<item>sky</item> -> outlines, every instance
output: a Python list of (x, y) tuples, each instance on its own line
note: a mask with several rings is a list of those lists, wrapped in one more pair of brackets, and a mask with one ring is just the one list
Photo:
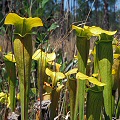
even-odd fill
[[(117, 10), (120, 10), (120, 0), (117, 0), (117, 2), (116, 2), (116, 12)], [(68, 0), (65, 0), (65, 4), (64, 5), (65, 5), (65, 8), (67, 8), (68, 7)], [(73, 2), (74, 2), (74, 0), (70, 0), (70, 6), (73, 6)], [(70, 9), (72, 9), (70, 8)], [(86, 0), (87, 1), (87, 0)], [(89, 1), (89, 0), (88, 0)]]
[(120, 0), (117, 0), (116, 5), (116, 10), (120, 10)]
[[(68, 0), (65, 0), (65, 5), (64, 3), (66, 9), (68, 6)], [(70, 6), (74, 6), (73, 5), (74, 0), (70, 0)], [(70, 9), (71, 9), (71, 8), (70, 7)]]

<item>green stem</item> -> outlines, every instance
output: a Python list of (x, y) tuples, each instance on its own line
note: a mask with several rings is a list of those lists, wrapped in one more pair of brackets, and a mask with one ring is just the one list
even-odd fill
[[(76, 81), (74, 80), (72, 80), (68, 78), (68, 88), (70, 92), (70, 119), (73, 120), (74, 118), (75, 102), (76, 90)], [(78, 102), (77, 101), (77, 103), (78, 103)]]
[(94, 73), (97, 74), (98, 72), (98, 59), (96, 55), (96, 46), (94, 46)]
[[(47, 76), (45, 72), (46, 66), (46, 58), (43, 58), (42, 60), (42, 54), (41, 52), (41, 57), (38, 61), (38, 86), (39, 92), (40, 94), (40, 90), (43, 85), (44, 82), (47, 82)], [(42, 86), (41, 87), (41, 85), (42, 85)], [(43, 90), (42, 89), (42, 91), (43, 91)], [(43, 94), (43, 93), (42, 92), (42, 94)]]
[[(86, 69), (89, 52), (90, 42), (91, 41), (87, 40), (87, 37), (79, 37), (77, 36), (76, 44), (78, 51), (78, 71), (82, 73), (86, 74)], [(78, 87), (77, 89), (79, 94), (76, 96), (76, 99), (80, 99), (77, 101), (76, 102), (80, 101), (79, 102), (79, 118), (80, 120), (84, 120), (84, 105), (85, 91), (85, 87), (86, 81), (78, 80), (77, 83), (78, 84), (77, 87)], [(75, 113), (75, 115), (78, 114), (78, 113)], [(75, 104), (78, 105), (78, 103)], [(75, 108), (76, 110), (78, 109), (76, 108)], [(74, 106), (77, 107), (78, 107), (78, 106)]]
[(99, 62), (98, 61), (99, 65), (99, 66), (101, 81), (104, 83), (106, 83), (106, 86), (104, 86), (103, 95), (104, 100), (105, 114), (105, 120), (112, 120), (112, 72), (113, 56), (112, 41), (108, 42), (101, 42), (103, 41), (99, 42), (96, 46), (96, 47), (97, 52), (96, 52)]
[(42, 54), (41, 57), (38, 61), (38, 84), (37, 82), (38, 88), (38, 92), (40, 100), (40, 119), (43, 120), (42, 113), (41, 105), (42, 107), (41, 102), (43, 99), (42, 95), (43, 93), (43, 74), (42, 73), (44, 72), (42, 72), (44, 68), (42, 65)]
[(116, 118), (119, 119), (120, 113), (120, 98), (118, 97), (117, 105), (116, 112)]
[[(43, 58), (42, 53), (41, 51), (41, 55), (39, 60), (38, 61), (38, 91), (41, 102), (43, 97), (44, 96), (42, 96), (44, 91), (43, 90), (43, 85), (44, 81), (47, 81), (47, 76), (45, 72), (46, 66), (46, 58)], [(42, 114), (41, 108), (40, 109), (40, 114), (41, 120), (43, 119)], [(41, 107), (41, 103), (40, 102), (40, 107)]]
[(74, 120), (77, 120), (78, 118), (78, 112), (79, 100), (79, 94), (78, 87), (79, 89), (78, 84), (77, 82), (76, 96), (75, 102), (75, 106), (74, 117)]
[(58, 102), (60, 95), (60, 91), (58, 92), (57, 93), (56, 89), (53, 89), (51, 93), (51, 98), (50, 111), (50, 120), (54, 120), (54, 119), (56, 116), (56, 110), (58, 103)]
[(97, 86), (93, 87), (88, 90), (87, 99), (86, 106), (87, 106), (86, 110), (86, 114), (87, 120), (100, 120), (102, 105), (103, 107), (103, 90)]
[(10, 97), (10, 107), (12, 111), (15, 111), (15, 104), (16, 102), (15, 93), (16, 79), (16, 72), (15, 63), (11, 62), (12, 61), (7, 61), (5, 60), (6, 69), (8, 73), (9, 89)]
[[(87, 97), (86, 108), (86, 114), (87, 120), (92, 120), (90, 119), (95, 120), (101, 120), (101, 111), (103, 104), (103, 88), (102, 88), (98, 86), (93, 86), (95, 87), (90, 88), (87, 93)], [(99, 70), (98, 72), (98, 59), (96, 53), (96, 46), (94, 46), (94, 74), (98, 74)], [(100, 80), (100, 79), (99, 75), (97, 78)], [(96, 110), (97, 108), (97, 112)]]
[(20, 94), (21, 110), (21, 120), (28, 120), (28, 99), (29, 95), (30, 79), (31, 64), (32, 58), (32, 42), (31, 35), (26, 35), (25, 37), (21, 37), (18, 35), (15, 36), (14, 45), (14, 50), (16, 62), (17, 67), (18, 71), (18, 74), (20, 82)]

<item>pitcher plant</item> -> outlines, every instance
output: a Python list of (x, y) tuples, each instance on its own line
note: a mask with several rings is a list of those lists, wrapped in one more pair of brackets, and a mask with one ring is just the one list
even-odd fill
[(20, 93), (21, 101), (20, 99), (21, 105), (21, 120), (28, 120), (28, 101), (29, 97), (30, 79), (31, 66), (32, 56), (32, 31), (31, 31), (33, 27), (43, 26), (43, 24), (40, 18), (37, 17), (33, 18), (32, 17), (28, 18), (23, 18), (18, 15), (14, 13), (9, 13), (6, 17), (4, 24), (9, 25), (13, 25), (15, 26), (14, 37), (14, 51), (16, 62), (17, 67), (18, 71), (18, 75), (20, 83)]
[(105, 87), (104, 85), (103, 96), (104, 100), (105, 116), (105, 120), (112, 120), (112, 85), (113, 87), (112, 82), (112, 73), (113, 57), (113, 46), (112, 48), (113, 35), (117, 32), (115, 31), (108, 31), (104, 30), (99, 27), (93, 27), (89, 30), (96, 36), (98, 36), (98, 40), (96, 42), (96, 55), (98, 59), (98, 65), (100, 73), (100, 77), (101, 81), (105, 83), (106, 85)]

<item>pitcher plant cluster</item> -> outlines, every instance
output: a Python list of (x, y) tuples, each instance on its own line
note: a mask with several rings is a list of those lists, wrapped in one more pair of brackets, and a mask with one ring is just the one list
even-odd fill
[[(38, 64), (37, 68), (38, 72), (37, 83), (38, 96), (40, 99), (40, 101), (44, 100), (43, 95), (49, 95), (49, 99), (51, 102), (49, 109), (50, 113), (50, 120), (54, 120), (57, 115), (58, 104), (60, 99), (60, 95), (62, 90), (67, 89), (69, 93), (69, 100), (70, 106), (66, 105), (65, 108), (67, 107), (68, 111), (70, 111), (70, 120), (83, 120), (85, 119), (90, 120), (102, 120), (104, 115), (104, 120), (112, 120), (113, 115), (119, 116), (120, 105), (117, 105), (117, 108), (115, 110), (115, 94), (112, 94), (114, 89), (114, 91), (118, 89), (118, 93), (120, 93), (119, 76), (119, 69), (120, 49), (117, 45), (113, 40), (114, 36), (117, 31), (108, 31), (104, 30), (99, 27), (93, 26), (92, 27), (88, 26), (79, 27), (72, 24), (72, 28), (76, 33), (76, 45), (78, 52), (78, 54), (76, 58), (79, 64), (74, 68), (66, 72), (61, 72), (61, 65), (55, 62), (56, 56), (55, 52), (50, 53), (42, 50), (43, 49), (37, 49), (33, 54), (32, 41), (32, 28), (36, 27), (43, 26), (42, 20), (38, 17), (32, 18), (33, 17), (27, 18), (23, 18), (14, 13), (9, 13), (6, 17), (4, 24), (7, 25), (12, 25), (15, 27), (14, 34), (14, 53), (9, 53), (4, 55), (4, 59), (6, 67), (8, 73), (9, 93), (0, 92), (0, 102), (5, 103), (14, 113), (16, 106), (16, 81), (17, 77), (16, 73), (18, 72), (19, 85), (20, 91), (21, 118), (21, 120), (28, 120), (28, 111), (29, 99), (30, 83), (31, 67), (32, 61), (36, 61)], [(90, 43), (92, 37), (96, 37), (97, 40), (94, 43), (94, 50), (92, 51), (92, 55), (94, 59), (93, 62), (89, 60)], [(92, 75), (87, 72), (92, 62), (93, 63), (93, 68)], [(40, 118), (44, 120), (41, 113)], [(86, 102), (86, 107), (84, 106)], [(118, 103), (120, 102), (118, 99)]]

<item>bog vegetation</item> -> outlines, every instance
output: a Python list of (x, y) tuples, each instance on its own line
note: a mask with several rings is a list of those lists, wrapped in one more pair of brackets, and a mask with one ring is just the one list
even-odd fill
[(1, 19), (0, 26), (1, 32), (0, 47), (0, 120), (105, 120), (120, 119), (120, 53), (119, 36), (118, 32), (120, 28), (119, 17), (119, 10), (116, 6), (117, 1), (99, 0), (87, 0), (89, 1), (77, 0), (60, 1), (54, 0), (20, 0), (8, 0), (4, 1), (0, 1), (1, 6), (0, 19)]

